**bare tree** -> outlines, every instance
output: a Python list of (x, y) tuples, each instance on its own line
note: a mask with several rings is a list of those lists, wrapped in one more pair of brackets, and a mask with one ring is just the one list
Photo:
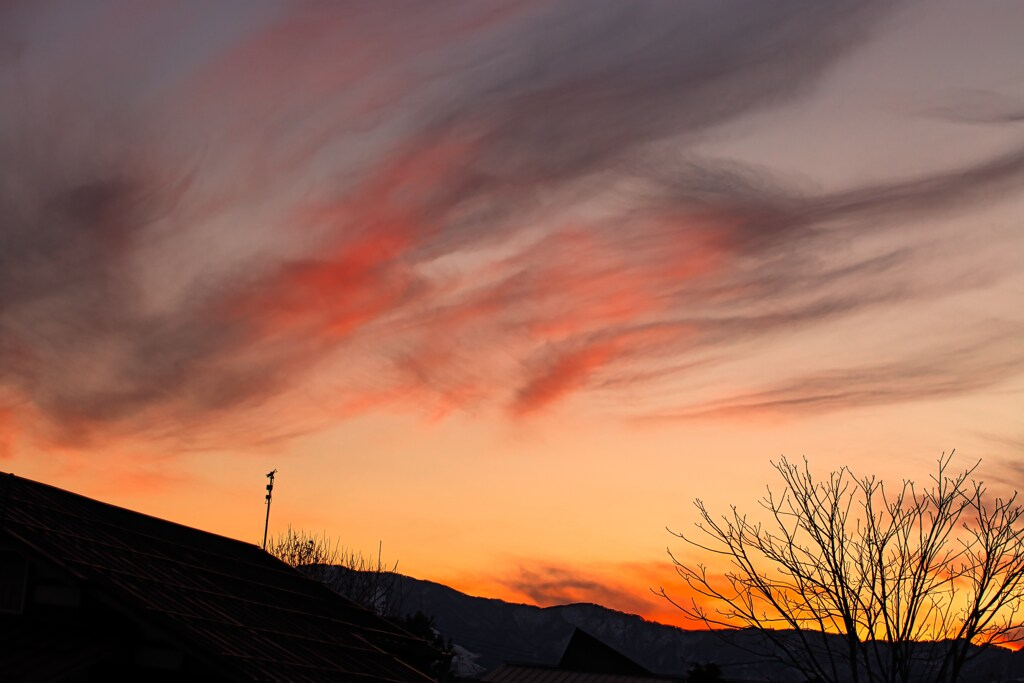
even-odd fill
[(404, 614), (400, 577), (397, 571), (398, 562), (388, 566), (382, 559), (382, 544), (379, 545), (376, 559), (368, 559), (361, 552), (346, 550), (325, 534), (318, 535), (300, 530), (296, 531), (289, 525), (286, 531), (275, 537), (271, 537), (267, 545), (267, 552), (351, 600), (377, 613), (410, 637), (415, 644), (403, 640), (400, 645), (392, 642), (391, 647), (400, 647), (404, 661), (421, 671), (428, 673), (437, 681), (452, 680), (454, 652), (450, 641), (446, 641), (434, 627), (433, 618), (418, 611), (413, 614)]
[(800, 466), (783, 459), (773, 465), (784, 481), (781, 493), (768, 492), (759, 503), (764, 511), (756, 519), (732, 507), (728, 515), (714, 516), (699, 498), (695, 503), (700, 519), (694, 536), (668, 531), (693, 547), (720, 557), (722, 573), (669, 552), (676, 570), (696, 596), (685, 603), (671, 599), (662, 587), (658, 592), (688, 615), (712, 628), (753, 628), (762, 634), (779, 660), (818, 680), (893, 683), (959, 681), (966, 662), (987, 646), (1024, 640), (1024, 510), (1015, 493), (1007, 498), (991, 497), (983, 483), (972, 478), (978, 464), (950, 474), (951, 453), (938, 458), (937, 472), (922, 489), (909, 480), (890, 490), (876, 477), (856, 478), (846, 466), (820, 481), (813, 477), (806, 459)]
[(267, 552), (314, 579), (324, 583), (337, 592), (383, 616), (399, 616), (401, 611), (401, 598), (398, 588), (397, 560), (393, 565), (386, 565), (382, 559), (382, 547), (379, 545), (376, 559), (368, 559), (360, 552), (340, 548), (338, 544), (325, 534), (319, 535), (300, 530), (296, 531), (289, 525), (286, 531), (268, 541)]
[(289, 524), (286, 531), (279, 535), (270, 537), (267, 543), (267, 552), (294, 568), (303, 568), (324, 565), (331, 565), (337, 562), (339, 555), (338, 544), (325, 535), (310, 534), (302, 530), (295, 531)]

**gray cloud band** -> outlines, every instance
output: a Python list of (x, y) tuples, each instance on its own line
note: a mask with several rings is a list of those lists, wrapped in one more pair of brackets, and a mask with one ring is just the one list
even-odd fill
[[(216, 429), (222, 415), (253, 408), (288, 391), (363, 329), (376, 336), (378, 360), (409, 359), (409, 345), (397, 337), (430, 329), (469, 304), (497, 313), (483, 324), (492, 342), (518, 323), (550, 317), (537, 265), (553, 262), (551, 253), (509, 256), (510, 273), (483, 282), (469, 294), (444, 299), (418, 269), (442, 257), (505, 243), (531, 228), (536, 217), (585, 202), (630, 180), (646, 189), (624, 197), (615, 217), (587, 226), (638, 272), (663, 263), (663, 245), (701, 232), (684, 218), (649, 226), (645, 217), (703, 212), (727, 218), (715, 240), (723, 261), (715, 271), (679, 281), (665, 276), (650, 286), (663, 306), (643, 319), (604, 322), (526, 350), (519, 376), (489, 378), (491, 393), (467, 392), (462, 400), (522, 401), (522, 397), (556, 398), (560, 390), (614, 385), (645, 376), (638, 360), (690, 359), (698, 351), (841, 316), (901, 297), (929, 296), (929, 287), (908, 284), (898, 273), (914, 264), (914, 252), (904, 246), (843, 264), (823, 265), (820, 256), (855, 231), (883, 231), (897, 218), (928, 216), (1000, 197), (1024, 175), (1024, 148), (966, 167), (921, 177), (819, 195), (796, 192), (767, 170), (696, 157), (690, 147), (714, 128), (805, 94), (887, 14), (883, 3), (791, 3), (782, 8), (728, 2), (620, 4), (586, 2), (522, 11), (468, 30), (458, 13), (442, 14), (444, 45), (412, 37), (422, 81), (399, 80), (403, 89), (368, 134), (396, 142), (370, 147), (355, 173), (342, 173), (316, 151), (352, 138), (350, 126), (305, 128), (321, 108), (339, 107), (334, 96), (288, 103), (295, 122), (272, 145), (295, 148), (286, 175), (308, 176), (322, 192), (311, 202), (350, 207), (368, 179), (407, 150), (413, 160), (450, 140), (459, 150), (453, 163), (430, 166), (412, 188), (396, 187), (379, 213), (337, 218), (314, 239), (296, 236), (294, 245), (185, 283), (173, 305), (153, 306), (140, 283), (154, 258), (187, 260), (195, 256), (177, 242), (178, 230), (215, 232), (227, 208), (210, 200), (205, 185), (226, 183), (209, 157), (167, 154), (159, 138), (86, 123), (111, 109), (109, 101), (24, 98), (55, 110), (47, 120), (34, 119), (32, 110), (4, 117), (0, 129), (0, 215), (4, 216), (0, 269), (0, 384), (18, 401), (29, 401), (61, 438), (84, 443), (94, 427), (170, 434)], [(274, 334), (262, 327), (260, 301), (290, 301), (280, 289), (310, 268), (341, 270), (359, 236), (394, 229), (395, 216), (420, 221), (401, 236), (401, 249), (366, 267), (358, 286), (387, 288), (389, 294), (366, 304), (353, 293), (326, 300), (324, 306), (361, 306), (353, 333), (318, 339), (315, 318), (296, 331)], [(442, 367), (401, 361), (415, 370), (414, 391), (437, 392), (457, 385)], [(798, 378), (763, 400), (821, 404), (819, 383)], [(0, 63), (7, 84), (35, 70), (30, 30), (15, 56)], [(222, 195), (222, 203), (256, 204), (275, 188), (273, 175)], [(611, 342), (597, 377), (565, 362), (566, 355)], [(140, 102), (155, 96), (140, 85), (120, 85), (115, 94), (131, 100), (130, 117), (150, 116)], [(635, 331), (660, 326), (696, 331), (673, 341), (637, 342)], [(379, 22), (380, 18), (326, 8), (315, 30), (352, 21)], [(862, 389), (853, 402), (895, 401), (907, 392)], [(303, 30), (266, 31), (275, 40), (300, 45)], [(781, 312), (753, 313), (749, 308), (768, 297)], [(307, 78), (339, 65), (311, 60)], [(572, 366), (575, 385), (550, 378)], [(1018, 366), (1012, 353), (995, 362), (1004, 370)], [(395, 40), (418, 31), (412, 22), (399, 28)], [(59, 69), (48, 72), (56, 84), (70, 76)], [(139, 51), (139, 70), (146, 74), (148, 52)], [(182, 77), (200, 80), (206, 65)], [(653, 154), (670, 142), (676, 152)]]

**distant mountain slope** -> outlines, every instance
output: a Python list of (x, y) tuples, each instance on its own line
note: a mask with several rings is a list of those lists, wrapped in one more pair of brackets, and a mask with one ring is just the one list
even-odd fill
[[(748, 653), (766, 647), (763, 638), (752, 631), (711, 632), (683, 630), (593, 604), (575, 604), (543, 608), (495, 599), (470, 596), (442, 584), (396, 574), (392, 603), (400, 613), (408, 614), (420, 611), (433, 617), (439, 632), (470, 655), (469, 660), (485, 672), (507, 662), (556, 665), (574, 629), (579, 627), (618, 650), (651, 671), (669, 675), (682, 675), (695, 663), (717, 662), (727, 678), (750, 681), (793, 680), (792, 674), (776, 663)], [(991, 649), (976, 659), (964, 679), (965, 683), (1024, 681), (1024, 652), (1014, 653), (1000, 649)], [(928, 645), (921, 645), (922, 657), (927, 657)]]
[(473, 597), (434, 582), (402, 577), (398, 586), (401, 597), (401, 608), (406, 612), (421, 611), (434, 617), (436, 626), (444, 635), (471, 652), (480, 654), (476, 662), (487, 671), (505, 662), (522, 662), (556, 665), (574, 629), (579, 627), (609, 644), (652, 671), (681, 674), (689, 667), (687, 640), (704, 640), (710, 633), (689, 633), (677, 628), (647, 621), (638, 616), (619, 612), (593, 604), (580, 604), (543, 608), (494, 599)]

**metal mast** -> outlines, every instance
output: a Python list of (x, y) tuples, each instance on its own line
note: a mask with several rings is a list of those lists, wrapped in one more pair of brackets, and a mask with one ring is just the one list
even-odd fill
[(267, 492), (265, 498), (267, 508), (263, 542), (263, 550), (266, 550), (267, 534), (269, 523), (270, 509), (271, 505), (274, 480), (277, 470), (276, 468), (266, 475), (269, 481), (265, 488)]

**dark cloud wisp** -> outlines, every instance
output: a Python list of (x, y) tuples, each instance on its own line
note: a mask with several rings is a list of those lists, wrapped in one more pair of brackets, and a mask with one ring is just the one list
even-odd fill
[[(924, 261), (916, 248), (895, 238), (884, 248), (839, 258), (837, 245), (892, 229), (896, 221), (930, 216), (1002, 197), (1024, 177), (1024, 153), (1020, 149), (958, 169), (826, 194), (795, 190), (770, 170), (696, 156), (691, 147), (728, 123), (806, 95), (888, 15), (886, 3), (794, 2), (781, 7), (710, 1), (693, 3), (502, 3), (403, 19), (331, 6), (248, 14), (185, 60), (129, 41), (107, 53), (100, 29), (54, 51), (77, 59), (48, 59), (43, 33), (17, 37), (27, 47), (0, 65), (5, 84), (18, 84), (27, 72), (51, 78), (0, 119), (0, 215), (4, 216), (0, 269), (0, 403), (31, 407), (61, 439), (85, 444), (96, 430), (215, 435), (224, 417), (258, 408), (308, 382), (327, 364), (348, 368), (337, 416), (358, 405), (429, 396), (455, 409), (488, 401), (520, 416), (553, 404), (575, 391), (640, 382), (656, 367), (697, 368), (741, 341), (791, 333), (908, 298), (934, 296), (936, 288), (914, 281)], [(912, 397), (891, 386), (886, 365), (876, 373), (801, 379), (728, 405), (807, 402), (839, 406)], [(169, 24), (191, 37), (197, 17), (187, 11)], [(389, 50), (364, 42), (385, 26)], [(230, 260), (210, 257), (223, 243), (238, 245)], [(962, 391), (978, 384), (934, 384), (934, 391)], [(111, 53), (124, 79), (110, 86)], [(115, 123), (101, 123), (111, 110), (123, 112)], [(152, 283), (156, 268), (174, 282)]]

